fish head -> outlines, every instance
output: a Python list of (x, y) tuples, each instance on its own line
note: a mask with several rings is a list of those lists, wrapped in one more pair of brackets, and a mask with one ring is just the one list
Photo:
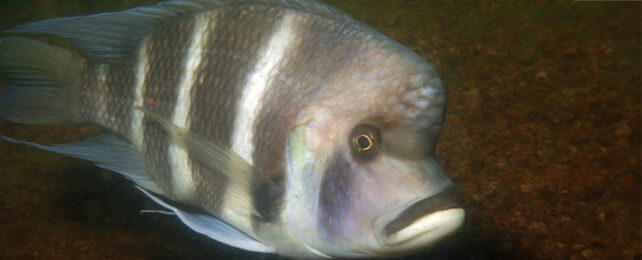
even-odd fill
[(434, 157), (435, 146), (443, 123), (445, 108), (445, 93), (441, 82), (435, 71), (416, 54), (403, 54), (389, 55), (372, 68), (359, 67), (360, 72), (341, 80), (349, 83), (338, 88), (335, 95), (309, 107), (300, 123), (289, 135), (286, 147), (288, 167), (286, 219), (291, 231), (304, 246), (318, 256), (347, 257), (372, 257), (408, 254), (432, 245), (455, 232), (464, 223), (463, 195), (445, 173)]

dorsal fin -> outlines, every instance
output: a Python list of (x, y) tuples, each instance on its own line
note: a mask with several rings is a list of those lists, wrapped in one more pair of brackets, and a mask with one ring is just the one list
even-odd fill
[(160, 3), (152, 6), (134, 8), (118, 12), (110, 12), (93, 15), (51, 19), (27, 24), (15, 27), (3, 32), (12, 34), (35, 33), (42, 33), (55, 35), (66, 39), (82, 50), (94, 60), (100, 62), (111, 62), (121, 60), (133, 52), (141, 40), (153, 30), (164, 23), (177, 17), (205, 10), (243, 5), (255, 5), (272, 6), (295, 10), (341, 22), (354, 21), (339, 10), (313, 1), (291, 0), (223, 0), (219, 1), (209, 0), (175, 0)]

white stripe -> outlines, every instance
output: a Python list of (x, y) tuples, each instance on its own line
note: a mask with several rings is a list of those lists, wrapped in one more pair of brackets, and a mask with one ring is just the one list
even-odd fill
[[(189, 120), (188, 115), (191, 102), (191, 90), (196, 79), (196, 72), (202, 60), (203, 50), (207, 39), (208, 27), (210, 20), (207, 16), (201, 14), (196, 16), (195, 27), (192, 36), (192, 40), (187, 52), (184, 70), (178, 86), (179, 91), (171, 121), (179, 127), (189, 129)], [(194, 187), (190, 161), (186, 150), (180, 143), (172, 142), (169, 146), (168, 155), (173, 179), (172, 186), (174, 195), (181, 199), (190, 196)]]
[[(258, 53), (257, 63), (253, 71), (248, 74), (248, 82), (244, 87), (238, 104), (233, 131), (232, 150), (237, 153), (252, 165), (253, 139), (253, 124), (261, 108), (261, 99), (268, 88), (269, 79), (276, 73), (275, 69), (281, 62), (295, 39), (296, 14), (292, 13), (286, 13), (268, 42)], [(251, 221), (251, 214), (254, 210), (252, 204), (245, 201), (252, 201), (250, 186), (246, 183), (232, 180), (226, 190), (221, 208), (221, 217), (236, 227), (248, 233), (252, 232)]]
[[(144, 106), (144, 99), (146, 76), (147, 72), (149, 69), (148, 53), (147, 52), (149, 37), (147, 37), (142, 43), (138, 53), (135, 78), (136, 78), (134, 89), (134, 100), (132, 108)], [(140, 154), (143, 151), (144, 128), (143, 123), (144, 113), (140, 110), (131, 110), (132, 115), (129, 133), (131, 141)]]
[(295, 38), (295, 15), (286, 13), (284, 17), (281, 21), (279, 27), (273, 35), (267, 45), (259, 52), (258, 61), (253, 71), (248, 76), (249, 79), (243, 90), (237, 109), (237, 116), (234, 125), (232, 144), (232, 149), (247, 161), (253, 165), (252, 154), (254, 150), (253, 143), (253, 124), (262, 107), (261, 99), (269, 86), (268, 82), (275, 71), (274, 70), (284, 57), (288, 47)]

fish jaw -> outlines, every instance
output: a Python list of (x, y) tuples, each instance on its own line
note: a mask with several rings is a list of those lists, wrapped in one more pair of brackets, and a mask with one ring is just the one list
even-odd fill
[[(343, 153), (334, 156), (323, 155), (322, 148), (331, 138), (311, 121), (293, 130), (288, 141), (288, 201), (285, 218), (291, 237), (311, 253), (305, 257), (322, 257), (327, 256), (348, 258), (363, 257), (380, 257), (404, 255), (424, 249), (453, 234), (462, 226), (465, 216), (463, 196), (451, 180), (443, 174), (443, 170), (432, 156), (416, 162), (411, 163), (404, 159), (386, 156), (376, 160), (366, 167), (347, 159), (350, 155)], [(325, 215), (323, 206), (323, 191), (328, 184), (324, 181), (324, 174), (336, 158), (346, 160), (345, 169), (341, 176), (350, 175), (354, 197), (342, 211), (348, 216), (332, 222), (338, 226), (330, 226), (322, 220), (331, 215)]]
[(462, 226), (465, 219), (465, 211), (462, 206), (464, 201), (461, 192), (454, 185), (447, 188), (439, 193), (429, 197), (397, 208), (380, 216), (373, 221), (372, 230), (380, 246), (379, 250), (373, 249), (383, 255), (394, 255), (402, 252), (405, 254), (421, 250), (453, 234)]
[(381, 242), (383, 247), (393, 247), (397, 250), (405, 252), (410, 252), (419, 250), (440, 240), (455, 233), (463, 224), (465, 217), (465, 212), (463, 208), (452, 208), (431, 213), (418, 219), (410, 225), (390, 235), (382, 237)]

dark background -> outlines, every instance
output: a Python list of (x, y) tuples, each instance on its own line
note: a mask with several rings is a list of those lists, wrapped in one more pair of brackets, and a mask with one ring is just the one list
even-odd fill
[[(505, 1), (343, 1), (326, 1), (406, 45), (429, 61), (440, 74), (447, 90), (448, 108), (445, 125), (437, 149), (438, 160), (466, 195), (467, 220), (463, 230), (434, 250), (410, 258), (530, 259), (640, 259), (641, 187), (640, 179), (641, 17), (640, 2)], [(140, 214), (138, 210), (157, 208), (123, 178), (76, 159), (0, 141), (0, 259), (93, 259), (102, 258), (125, 259), (272, 258), (277, 257), (251, 253), (221, 245), (191, 231), (172, 216)], [(0, 29), (42, 19), (119, 10), (157, 2), (152, 0), (89, 1), (79, 0), (0, 1)], [(0, 134), (44, 144), (76, 141), (100, 132), (96, 127), (19, 125), (0, 120)]]

